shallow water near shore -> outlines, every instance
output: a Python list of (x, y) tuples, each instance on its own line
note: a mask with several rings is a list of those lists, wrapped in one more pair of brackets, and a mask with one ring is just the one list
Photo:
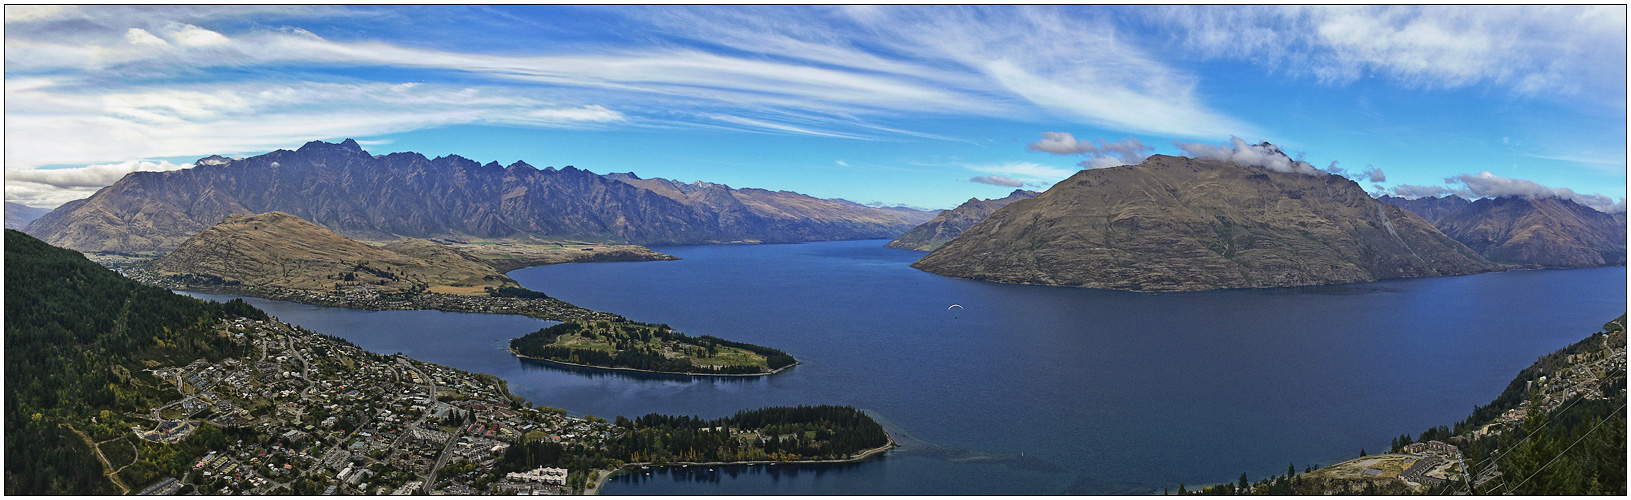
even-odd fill
[(1158, 493), (1164, 487), (1232, 481), (1244, 472), (1254, 479), (1311, 464), (1329, 464), (1385, 448), (1390, 438), (1463, 419), (1475, 404), (1487, 404), (1534, 358), (1580, 339), (1625, 311), (1625, 268), (1530, 271), (1314, 287), (1153, 294), (999, 284), (941, 277), (908, 267), (925, 253), (886, 249), (878, 240), (797, 244), (658, 247), (680, 261), (572, 264), (511, 271), (521, 284), (581, 306), (703, 334), (783, 349), (804, 363), (775, 376), (748, 378), (689, 377), (568, 367), (515, 358), (503, 349), (508, 340), (552, 323), (523, 317), (422, 311), (358, 311), (249, 299), (280, 319), (350, 340), (365, 348), (501, 376), (517, 395), (579, 415), (636, 416), (651, 412), (716, 417), (763, 406), (831, 403), (855, 406), (876, 414), (902, 446), (878, 459), (856, 464), (717, 466), (714, 472), (657, 468), (620, 475), (606, 482), (604, 494), (941, 494)]

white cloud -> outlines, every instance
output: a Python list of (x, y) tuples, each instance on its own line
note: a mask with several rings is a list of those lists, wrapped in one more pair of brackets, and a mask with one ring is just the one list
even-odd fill
[(1386, 176), (1382, 169), (1373, 165), (1367, 165), (1359, 177), (1361, 179), (1379, 183), (1379, 182), (1386, 182)]
[(1013, 177), (1027, 178), (1037, 180), (1044, 180), (1051, 183), (1066, 178), (1073, 174), (1076, 170), (1045, 165), (1033, 162), (1022, 162), (1015, 161), (991, 164), (974, 164), (964, 165), (964, 167), (975, 171)]
[(1240, 138), (1232, 136), (1228, 144), (1216, 145), (1197, 143), (1185, 143), (1174, 141), (1174, 145), (1196, 159), (1207, 159), (1230, 162), (1240, 165), (1257, 166), (1280, 172), (1318, 175), (1323, 172), (1306, 162), (1292, 159), (1276, 146), (1266, 142), (1259, 144), (1249, 144)]
[(176, 23), (167, 26), (164, 33), (167, 38), (178, 45), (186, 47), (203, 47), (223, 45), (230, 43), (227, 38), (219, 33), (190, 24)]
[(1519, 197), (1531, 199), (1542, 198), (1557, 198), (1566, 199), (1605, 212), (1624, 211), (1625, 198), (1616, 203), (1611, 197), (1598, 194), (1585, 194), (1577, 193), (1568, 188), (1554, 188), (1545, 186), (1530, 180), (1498, 177), (1487, 170), (1477, 175), (1463, 174), (1444, 179), (1448, 183), (1460, 183), (1473, 195), (1479, 197)]
[(1443, 179), (1451, 186), (1424, 186), (1403, 184), (1390, 188), (1393, 194), (1407, 198), (1434, 197), (1448, 195), (1455, 195), (1467, 198), (1519, 197), (1528, 199), (1551, 198), (1566, 199), (1597, 210), (1609, 213), (1622, 213), (1626, 211), (1626, 198), (1620, 198), (1617, 202), (1611, 197), (1599, 194), (1581, 194), (1567, 188), (1552, 188), (1531, 180), (1499, 177), (1487, 171), (1476, 174), (1462, 174)]
[(461, 123), (476, 123), (552, 127), (592, 127), (624, 120), (622, 112), (599, 105), (566, 105), (516, 96), (509, 89), (424, 85), (299, 83), (295, 84), (216, 84), (80, 93), (47, 84), (7, 86), (6, 163), (12, 171), (53, 164), (106, 163), (132, 159), (254, 152), (299, 145), (314, 138), (366, 136)]
[(1089, 156), (1087, 160), (1080, 161), (1077, 165), (1085, 169), (1104, 168), (1141, 163), (1155, 149), (1132, 137), (1114, 142), (1109, 142), (1101, 138), (1097, 139), (1097, 145), (1092, 141), (1076, 139), (1073, 134), (1066, 132), (1042, 132), (1043, 139), (1027, 144), (1027, 149), (1034, 151), (1045, 152), (1057, 155), (1080, 155)]
[(1624, 6), (1501, 6), (1400, 6), (1246, 7), (1200, 6), (1172, 7), (1155, 11), (1150, 22), (1177, 28), (1183, 45), (1205, 57), (1235, 58), (1266, 64), (1296, 74), (1311, 75), (1327, 83), (1344, 84), (1375, 74), (1412, 87), (1455, 88), (1490, 82), (1524, 95), (1565, 94), (1623, 103), (1626, 53), (1626, 19)]
[(1475, 197), (1470, 192), (1463, 189), (1453, 189), (1443, 186), (1428, 186), (1404, 184), (1393, 186), (1390, 190), (1393, 195), (1409, 199), (1439, 197), (1449, 195), (1455, 195), (1467, 198)]
[(996, 175), (988, 175), (986, 176), (978, 176), (968, 179), (971, 182), (1006, 187), (1021, 187), (1025, 185), (1025, 182), (1015, 178), (1007, 177)]
[(193, 164), (176, 164), (166, 161), (153, 162), (132, 160), (118, 163), (89, 165), (81, 167), (52, 169), (6, 170), (4, 190), (6, 199), (34, 206), (53, 207), (72, 200), (88, 197), (97, 190), (113, 183), (127, 174), (138, 171), (168, 171), (191, 168)]
[(141, 28), (130, 28), (125, 35), (125, 39), (130, 43), (134, 45), (165, 46), (169, 44), (166, 41)]

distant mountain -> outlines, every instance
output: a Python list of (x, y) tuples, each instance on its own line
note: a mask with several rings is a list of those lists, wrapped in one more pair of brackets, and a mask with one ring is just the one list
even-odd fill
[(1460, 210), (1468, 205), (1470, 201), (1455, 195), (1448, 195), (1440, 197), (1425, 197), (1413, 199), (1408, 199), (1385, 195), (1376, 200), (1410, 210), (1429, 222), (1436, 224), (1439, 220)]
[(173, 251), (149, 265), (151, 269), (165, 275), (184, 274), (207, 284), (237, 282), (250, 287), (272, 287), (331, 293), (351, 287), (368, 286), (387, 292), (420, 291), (454, 294), (485, 294), (488, 288), (516, 287), (516, 282), (480, 260), (452, 248), (423, 239), (408, 239), (380, 247), (357, 242), (290, 214), (273, 212), (255, 215), (233, 215), (191, 237)]
[(927, 222), (937, 216), (942, 211), (905, 206), (884, 206), (877, 204), (862, 204), (865, 206), (893, 214), (912, 224), (917, 225)]
[(11, 202), (4, 202), (4, 228), (21, 230), (33, 221), (50, 212), (50, 209), (38, 208)]
[(1513, 197), (1479, 199), (1457, 212), (1438, 221), (1437, 227), (1447, 235), (1466, 245), (1492, 261), (1505, 264), (1546, 267), (1591, 267), (1609, 265), (1625, 265), (1627, 261), (1627, 228), (1623, 217), (1604, 213), (1569, 200), (1554, 198), (1529, 199)]
[(1004, 198), (981, 200), (977, 198), (971, 198), (954, 209), (942, 211), (932, 219), (910, 230), (886, 244), (887, 248), (928, 251), (935, 250), (976, 224), (997, 210), (1015, 201), (1032, 198), (1039, 193), (1033, 191), (1017, 189)]
[(611, 173), (604, 177), (652, 192), (703, 213), (715, 214), (721, 240), (727, 241), (756, 241), (777, 242), (875, 238), (892, 236), (910, 227), (910, 223), (891, 211), (870, 207), (845, 200), (826, 200), (788, 191), (774, 191), (752, 188), (735, 189), (723, 184), (696, 181), (689, 184), (662, 178), (641, 178), (631, 173)]
[(537, 169), (523, 162), (484, 165), (455, 155), (432, 159), (410, 152), (373, 156), (348, 139), (340, 144), (313, 141), (294, 151), (282, 150), (239, 160), (214, 156), (198, 160), (196, 167), (172, 172), (135, 172), (86, 199), (71, 202), (34, 222), (29, 230), (49, 243), (85, 251), (160, 252), (175, 248), (187, 238), (231, 214), (286, 212), (353, 238), (392, 240), (403, 237), (469, 239), (511, 238), (645, 244), (713, 243), (746, 241), (781, 242), (894, 237), (912, 226), (897, 216), (868, 207), (827, 202), (794, 193), (695, 185), (692, 194), (678, 188), (660, 193), (574, 167)]
[(1360, 282), (1389, 278), (1467, 274), (1494, 270), (1498, 267), (1441, 233), (1422, 218), (1406, 210), (1372, 199), (1358, 184), (1341, 176), (1286, 173), (1216, 161), (1157, 155), (1135, 165), (1081, 171), (1034, 198), (1012, 202), (912, 265), (942, 275), (1003, 282), (1132, 290), (1175, 291)]

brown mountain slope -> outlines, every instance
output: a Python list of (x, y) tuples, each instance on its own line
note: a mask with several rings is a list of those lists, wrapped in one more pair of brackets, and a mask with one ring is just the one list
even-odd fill
[(71, 202), (34, 222), (29, 231), (50, 243), (83, 251), (160, 252), (174, 248), (185, 239), (230, 214), (287, 212), (356, 239), (391, 240), (405, 237), (474, 240), (508, 239), (647, 244), (749, 241), (780, 242), (894, 237), (912, 226), (900, 218), (869, 207), (852, 208), (792, 193), (724, 189), (723, 197), (690, 203), (575, 167), (538, 169), (520, 161), (507, 166), (478, 163), (455, 155), (430, 159), (412, 152), (373, 156), (349, 139), (338, 144), (313, 141), (294, 151), (282, 150), (239, 160), (217, 157), (201, 158), (195, 167), (171, 172), (135, 172), (84, 200)]
[(1385, 195), (1376, 200), (1410, 210), (1431, 223), (1436, 223), (1441, 219), (1455, 213), (1468, 205), (1471, 201), (1454, 195), (1448, 195), (1440, 197), (1425, 197), (1413, 199), (1408, 199)]
[(1216, 161), (1157, 155), (1138, 165), (1081, 171), (1034, 198), (1011, 203), (912, 265), (937, 274), (1002, 282), (1131, 290), (1176, 291), (1359, 282), (1388, 278), (1466, 274), (1496, 270), (1496, 266), (1441, 233), (1414, 213), (1372, 199), (1359, 185), (1341, 176), (1282, 173)]
[(952, 210), (943, 211), (933, 219), (910, 230), (886, 244), (887, 248), (928, 251), (935, 250), (976, 224), (997, 210), (1015, 201), (1031, 198), (1039, 194), (1033, 191), (1017, 189), (1005, 197), (983, 200), (972, 198)]
[(1625, 265), (1627, 261), (1626, 227), (1621, 219), (1571, 201), (1557, 198), (1529, 199), (1514, 197), (1480, 199), (1436, 224), (1441, 231), (1493, 261), (1506, 264), (1546, 267), (1591, 267), (1609, 265)]
[(353, 287), (375, 287), (384, 292), (419, 290), (455, 294), (483, 294), (489, 286), (495, 288), (517, 286), (514, 281), (483, 262), (458, 251), (430, 241), (413, 239), (397, 242), (381, 248), (351, 240), (315, 224), (286, 213), (273, 212), (259, 215), (233, 215), (191, 237), (167, 255), (150, 265), (153, 270), (165, 275), (190, 274), (209, 280), (209, 276), (254, 287), (272, 287), (324, 292), (333, 292)]

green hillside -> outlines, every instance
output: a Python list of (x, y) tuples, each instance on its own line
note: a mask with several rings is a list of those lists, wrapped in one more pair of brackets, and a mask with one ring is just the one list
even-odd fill
[[(223, 319), (241, 316), (266, 320), (264, 313), (238, 300), (229, 303), (205, 302), (135, 283), (84, 258), (80, 253), (51, 246), (18, 231), (5, 229), (5, 494), (114, 494), (122, 491), (107, 475), (86, 440), (106, 441), (131, 432), (121, 415), (127, 411), (145, 411), (175, 389), (161, 390), (157, 380), (142, 368), (186, 363), (199, 358), (213, 360), (246, 354), (249, 348), (220, 327)], [(144, 458), (129, 474), (138, 477), (169, 470), (189, 459), (172, 449)]]

